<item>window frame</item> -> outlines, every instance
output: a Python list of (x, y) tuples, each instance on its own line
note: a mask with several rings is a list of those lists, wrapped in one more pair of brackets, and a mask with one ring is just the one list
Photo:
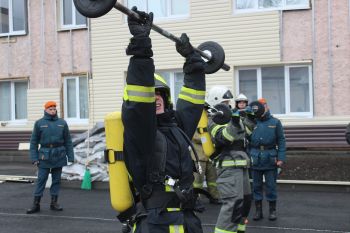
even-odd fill
[(28, 29), (28, 2), (27, 0), (23, 0), (25, 8), (24, 11), (24, 30), (16, 31), (12, 30), (14, 29), (13, 20), (13, 0), (8, 0), (9, 2), (9, 32), (7, 33), (0, 33), (0, 37), (12, 36), (16, 36), (27, 35)]
[[(278, 65), (268, 65), (260, 66), (238, 67), (235, 71), (235, 75), (237, 78), (235, 79), (236, 93), (240, 93), (239, 80), (239, 70), (257, 70), (257, 94), (258, 98), (262, 98), (262, 88), (263, 82), (261, 69), (265, 67), (283, 66), (284, 70), (284, 81), (285, 101), (284, 106), (285, 104), (285, 114), (273, 114), (277, 117), (282, 118), (294, 117), (299, 118), (311, 118), (314, 116), (313, 107), (314, 109), (313, 96), (313, 85), (312, 68), (312, 64), (282, 64)], [(290, 68), (296, 68), (299, 67), (308, 67), (309, 96), (309, 101), (310, 107), (309, 105), (310, 111), (308, 112), (291, 112), (290, 109), (291, 105), (290, 98)], [(250, 102), (255, 100), (249, 100)]]
[(242, 9), (237, 9), (236, 6), (236, 1), (238, 0), (233, 0), (233, 4), (232, 5), (234, 14), (248, 13), (261, 12), (267, 11), (284, 10), (300, 10), (311, 9), (311, 5), (309, 0), (307, 6), (298, 4), (299, 5), (286, 5), (286, 0), (282, 0), (282, 6), (280, 7), (262, 8), (258, 8), (258, 1), (260, 0), (254, 0), (254, 8)]
[(72, 2), (72, 13), (71, 11), (72, 17), (72, 24), (64, 24), (64, 16), (65, 10), (64, 12), (63, 4), (64, 0), (59, 0), (60, 8), (59, 6), (60, 12), (60, 29), (63, 30), (80, 29), (84, 29), (88, 27), (88, 18), (84, 16), (86, 19), (86, 24), (81, 24), (77, 25), (76, 22), (76, 8), (74, 4), (73, 0), (71, 0)]
[[(163, 17), (155, 17), (154, 20), (155, 22), (162, 21), (174, 20), (183, 19), (189, 18), (190, 14), (190, 1), (188, 0), (188, 12), (187, 14), (171, 15), (171, 2), (177, 0), (163, 0), (166, 1), (167, 9), (167, 16)], [(149, 12), (149, 6), (148, 1), (150, 1), (151, 0), (146, 0), (146, 12)], [(126, 0), (126, 5), (129, 9), (130, 8), (133, 6), (129, 6), (129, 2), (130, 1)], [(127, 20), (127, 17), (125, 17), (125, 20)]]
[[(28, 90), (29, 84), (28, 80), (1, 80), (0, 82), (9, 82), (10, 84), (10, 102), (11, 106), (10, 107), (11, 115), (9, 120), (0, 120), (0, 122), (5, 122), (10, 125), (22, 125), (26, 123), (28, 118), (28, 108), (27, 108), (27, 112), (26, 116), (27, 118), (19, 119), (14, 118), (16, 117), (16, 113), (15, 98), (15, 83), (19, 83), (22, 82), (27, 84), (27, 92)], [(28, 107), (28, 98), (27, 99), (27, 105)], [(26, 96), (28, 97), (28, 95)]]
[[(89, 82), (88, 77), (83, 75), (72, 75), (70, 76), (64, 76), (63, 79), (63, 108), (64, 118), (67, 122), (72, 123), (84, 124), (88, 124), (89, 119), (90, 115), (88, 118), (80, 118), (80, 103), (79, 94), (80, 96), (79, 79), (81, 77), (87, 78), (87, 82)], [(77, 113), (76, 117), (72, 118), (68, 117), (68, 102), (67, 93), (68, 95), (67, 88), (67, 80), (73, 80), (71, 79), (75, 80), (75, 87), (76, 107), (76, 113)], [(89, 85), (87, 85), (88, 106), (89, 108)], [(89, 114), (90, 113), (90, 109), (88, 109)]]

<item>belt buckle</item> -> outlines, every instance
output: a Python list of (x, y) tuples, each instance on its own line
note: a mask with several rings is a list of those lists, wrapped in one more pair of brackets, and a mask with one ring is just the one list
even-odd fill
[(260, 150), (264, 150), (265, 149), (263, 145), (260, 145)]
[(175, 180), (171, 177), (167, 175), (165, 180), (165, 184), (170, 186), (173, 187), (175, 186), (176, 182), (176, 180)]

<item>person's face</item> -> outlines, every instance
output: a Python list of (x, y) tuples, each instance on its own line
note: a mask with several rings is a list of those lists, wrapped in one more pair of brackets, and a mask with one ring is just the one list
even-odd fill
[(53, 116), (56, 115), (57, 111), (56, 107), (54, 106), (52, 106), (50, 107), (45, 110), (48, 114)]
[(157, 115), (160, 114), (164, 113), (165, 105), (164, 106), (164, 101), (161, 95), (160, 96), (160, 92), (156, 92), (155, 94), (156, 108), (156, 113)]
[(247, 105), (248, 104), (244, 101), (239, 101), (237, 104), (238, 109), (245, 109)]
[(262, 105), (264, 106), (264, 112), (262, 116), (260, 117), (263, 118), (265, 116), (268, 110), (268, 107), (266, 103)]

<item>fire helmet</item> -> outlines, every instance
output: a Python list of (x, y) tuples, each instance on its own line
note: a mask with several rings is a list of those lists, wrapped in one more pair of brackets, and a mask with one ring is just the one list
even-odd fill
[(238, 110), (239, 106), (238, 108), (238, 103), (242, 101), (246, 103), (246, 107), (248, 104), (248, 99), (244, 94), (240, 93), (237, 97), (236, 95), (235, 102), (235, 106)]
[(160, 93), (164, 101), (165, 107), (166, 109), (170, 109), (172, 105), (171, 102), (171, 98), (170, 89), (165, 80), (163, 77), (157, 74), (154, 74), (155, 82), (155, 91), (161, 92)]
[(248, 99), (244, 94), (240, 93), (237, 97), (236, 95), (235, 102), (246, 101), (244, 102), (248, 103)]
[(265, 108), (263, 104), (258, 101), (254, 101), (249, 104), (249, 105), (254, 113), (254, 116), (255, 114), (256, 118), (260, 118), (264, 115), (265, 111)]
[(225, 101), (229, 101), (234, 98), (231, 92), (227, 87), (223, 86), (213, 86), (209, 91), (207, 96), (206, 101), (210, 106), (214, 106)]

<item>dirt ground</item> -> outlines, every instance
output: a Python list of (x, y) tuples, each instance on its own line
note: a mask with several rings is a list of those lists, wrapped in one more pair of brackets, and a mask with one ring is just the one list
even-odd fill
[(334, 181), (350, 181), (350, 151), (287, 151), (287, 161), (279, 178), (279, 179), (294, 180), (311, 180)]

